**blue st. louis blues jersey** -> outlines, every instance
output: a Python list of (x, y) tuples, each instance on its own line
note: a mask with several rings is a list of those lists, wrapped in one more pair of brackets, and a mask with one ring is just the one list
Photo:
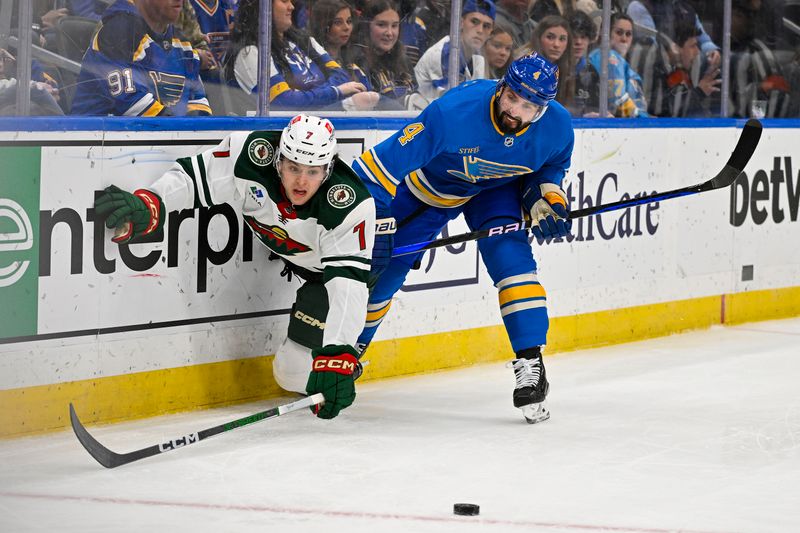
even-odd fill
[(171, 24), (164, 34), (156, 34), (146, 23), (131, 0), (118, 0), (104, 12), (102, 26), (95, 35), (84, 57), (71, 112), (80, 115), (152, 116), (161, 115), (209, 115), (211, 112), (199, 74), (200, 64), (199, 58), (189, 42), (182, 41)]
[(495, 123), (491, 110), (494, 105), (496, 80), (477, 80), (464, 83), (433, 102), (416, 118), (404, 128), (366, 152), (354, 161), (353, 167), (365, 182), (379, 207), (387, 207), (402, 181), (421, 202), (436, 207), (459, 207), (482, 190), (499, 186), (520, 178), (560, 185), (570, 164), (574, 141), (570, 115), (560, 104), (552, 101), (542, 118), (516, 134), (504, 135)]

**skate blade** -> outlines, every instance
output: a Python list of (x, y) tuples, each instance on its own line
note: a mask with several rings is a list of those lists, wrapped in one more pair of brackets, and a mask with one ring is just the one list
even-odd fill
[(550, 413), (543, 402), (536, 404), (532, 404), (520, 407), (524, 417), (529, 424), (534, 424), (548, 420), (550, 417)]

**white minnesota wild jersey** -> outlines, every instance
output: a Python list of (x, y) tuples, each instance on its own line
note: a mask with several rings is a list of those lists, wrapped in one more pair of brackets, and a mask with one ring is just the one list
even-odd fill
[(262, 243), (285, 260), (314, 273), (319, 273), (328, 293), (329, 309), (322, 345), (339, 344), (354, 345), (364, 323), (368, 295), (367, 284), (370, 268), (375, 226), (375, 205), (365, 186), (348, 165), (336, 159), (332, 173), (312, 198), (302, 206), (293, 206), (285, 195), (274, 163), (281, 133), (276, 131), (233, 132), (217, 146), (194, 156), (180, 159), (149, 188), (159, 195), (169, 211), (187, 209), (226, 203), (240, 209), (245, 221)]

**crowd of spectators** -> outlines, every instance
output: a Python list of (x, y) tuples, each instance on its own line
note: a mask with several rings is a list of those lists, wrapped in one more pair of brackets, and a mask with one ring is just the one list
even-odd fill
[[(32, 0), (34, 11), (34, 45), (69, 58), (64, 42), (82, 47), (79, 72), (41, 58), (32, 62), (31, 114), (159, 116), (244, 114), (255, 109), (260, 89), (258, 67), (259, 0)], [(512, 59), (535, 51), (560, 67), (558, 99), (575, 117), (600, 117), (600, 71), (604, 61), (608, 67), (607, 117), (717, 117), (721, 112), (723, 0), (613, 0), (607, 59), (601, 56), (601, 0), (463, 0), (460, 21), (458, 79), (501, 78)], [(439, 0), (271, 0), (272, 22), (269, 92), (270, 108), (279, 110), (418, 111), (449, 88), (451, 1)], [(732, 0), (730, 76), (727, 113), (736, 117), (800, 117), (800, 7), (787, 0)], [(0, 38), (0, 114), (14, 114), (17, 89), (15, 48)], [(19, 10), (16, 1), (9, 26), (13, 35)]]

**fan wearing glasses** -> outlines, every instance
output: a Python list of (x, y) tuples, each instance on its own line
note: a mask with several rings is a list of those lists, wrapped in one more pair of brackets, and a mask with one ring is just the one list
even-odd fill
[[(633, 23), (631, 17), (623, 13), (616, 13), (611, 16), (610, 47), (608, 61), (608, 103), (609, 111), (616, 117), (647, 117), (647, 103), (644, 95), (641, 76), (634, 71), (625, 58), (632, 44), (633, 30)], [(601, 69), (601, 51), (598, 47), (589, 54), (589, 61), (599, 73)]]

